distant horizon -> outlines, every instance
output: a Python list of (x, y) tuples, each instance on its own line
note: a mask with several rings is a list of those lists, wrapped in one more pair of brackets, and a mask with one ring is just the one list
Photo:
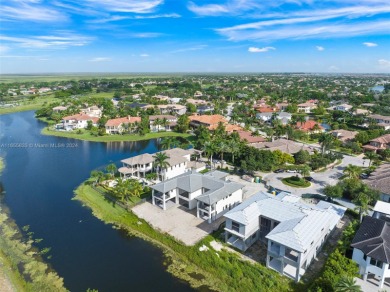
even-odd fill
[(277, 0), (183, 0), (87, 0), (83, 1), (67, 0), (10, 0), (0, 4), (0, 74), (40, 74), (70, 72), (175, 72), (179, 73), (204, 72), (254, 73), (305, 72), (369, 74), (390, 74), (390, 2), (386, 0), (327, 0)]

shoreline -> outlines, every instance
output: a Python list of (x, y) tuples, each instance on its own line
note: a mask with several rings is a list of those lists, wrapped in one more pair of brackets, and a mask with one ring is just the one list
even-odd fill
[[(163, 252), (166, 258), (164, 264), (168, 272), (174, 276), (189, 283), (194, 288), (204, 288), (208, 291), (236, 291), (242, 289), (246, 291), (254, 291), (260, 287), (264, 288), (264, 291), (269, 291), (274, 289), (278, 291), (294, 291), (297, 287), (293, 282), (286, 278), (258, 263), (254, 264), (245, 261), (236, 254), (232, 253), (225, 249), (218, 251), (214, 250), (210, 242), (217, 240), (221, 233), (217, 231), (207, 236), (193, 246), (186, 246), (168, 234), (160, 232), (152, 227), (145, 221), (139, 218), (133, 213), (126, 210), (116, 205), (111, 204), (106, 200), (89, 185), (87, 180), (75, 189), (75, 195), (73, 199), (79, 201), (82, 205), (91, 209), (93, 215), (106, 224), (112, 224), (114, 228), (123, 229), (131, 235), (141, 238), (159, 247)], [(208, 250), (203, 252), (198, 249), (203, 246), (207, 246)]]
[(47, 126), (42, 129), (41, 134), (43, 135), (70, 138), (84, 141), (97, 142), (133, 142), (142, 141), (160, 138), (169, 137), (177, 137), (186, 138), (191, 137), (191, 134), (184, 133), (170, 132), (157, 132), (149, 133), (143, 136), (134, 134), (114, 135), (94, 136), (89, 133), (84, 131), (81, 135), (74, 132), (60, 131), (50, 130), (49, 126)]

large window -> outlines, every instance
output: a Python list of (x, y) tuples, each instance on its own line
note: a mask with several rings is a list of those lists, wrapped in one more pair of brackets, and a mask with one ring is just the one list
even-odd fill
[(238, 232), (239, 232), (240, 224), (236, 222), (232, 221), (232, 230)]
[(380, 268), (382, 268), (382, 262), (378, 260), (376, 260), (372, 258), (371, 257), (370, 264), (376, 266)]

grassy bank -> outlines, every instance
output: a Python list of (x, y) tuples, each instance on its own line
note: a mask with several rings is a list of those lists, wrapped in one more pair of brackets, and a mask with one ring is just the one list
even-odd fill
[(149, 133), (143, 136), (135, 134), (113, 135), (97, 136), (91, 135), (89, 131), (83, 131), (79, 134), (75, 132), (59, 131), (52, 130), (48, 127), (46, 127), (40, 132), (44, 135), (48, 135), (62, 137), (70, 138), (88, 141), (97, 142), (109, 142), (132, 141), (139, 141), (159, 138), (168, 137), (181, 137), (186, 138), (192, 136), (189, 134), (180, 133), (172, 132), (163, 132)]
[(33, 110), (36, 110), (41, 108), (45, 103), (49, 103), (57, 101), (59, 101), (52, 96), (54, 95), (50, 95), (46, 96), (37, 97), (33, 100), (28, 100), (28, 98), (25, 99), (27, 100), (20, 101), (18, 106), (7, 108), (0, 108), (0, 115), (3, 114)]
[[(33, 245), (39, 241), (33, 239), (33, 233), (29, 232), (27, 238), (23, 238), (16, 224), (8, 216), (1, 204), (1, 198), (2, 194), (0, 192), (0, 291), (59, 291), (67, 291), (63, 285), (63, 280), (42, 261), (42, 257), (46, 252), (36, 249)], [(0, 156), (0, 176), (4, 165), (3, 160)]]
[[(187, 281), (194, 287), (202, 287), (206, 286), (213, 290), (220, 291), (292, 291), (294, 284), (289, 280), (259, 264), (254, 264), (244, 261), (237, 255), (223, 250), (216, 253), (210, 245), (211, 240), (218, 240), (220, 233), (209, 235), (194, 246), (189, 247), (182, 244), (169, 235), (161, 233), (155, 230), (145, 221), (139, 218), (134, 214), (125, 210), (118, 206), (114, 205), (106, 200), (89, 185), (84, 183), (75, 190), (76, 195), (75, 198), (90, 208), (95, 216), (106, 223), (112, 224), (127, 231), (131, 234), (144, 239), (160, 247), (164, 252), (168, 259), (168, 271), (177, 277)], [(199, 251), (199, 247), (205, 245), (210, 249), (206, 251)]]

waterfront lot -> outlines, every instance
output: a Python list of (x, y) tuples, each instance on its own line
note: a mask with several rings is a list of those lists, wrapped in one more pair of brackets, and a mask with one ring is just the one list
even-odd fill
[(149, 202), (146, 202), (133, 208), (132, 211), (139, 217), (145, 220), (154, 228), (162, 232), (167, 233), (188, 246), (194, 245), (209, 234), (218, 229), (219, 225), (223, 222), (223, 218), (220, 218), (210, 224), (205, 220), (196, 217), (196, 209), (191, 211), (188, 210), (179, 205), (169, 205), (167, 210), (164, 210), (157, 206), (153, 205)]

